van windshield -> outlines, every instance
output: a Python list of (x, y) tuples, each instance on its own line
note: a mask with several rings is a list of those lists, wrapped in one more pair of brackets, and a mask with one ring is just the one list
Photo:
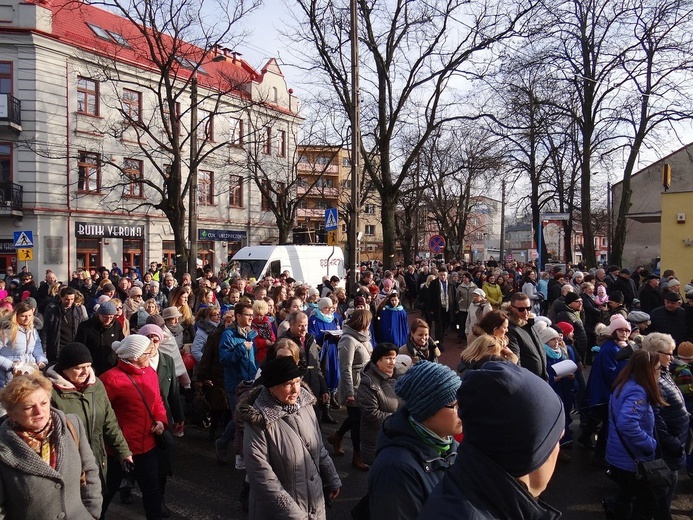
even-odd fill
[(252, 278), (258, 279), (268, 260), (238, 260), (239, 264), (240, 274), (247, 279)]

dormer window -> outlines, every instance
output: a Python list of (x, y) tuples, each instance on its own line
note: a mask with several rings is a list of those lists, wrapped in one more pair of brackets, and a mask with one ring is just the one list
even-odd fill
[(96, 25), (87, 22), (87, 26), (100, 38), (111, 41), (112, 39), (108, 32), (104, 29)]

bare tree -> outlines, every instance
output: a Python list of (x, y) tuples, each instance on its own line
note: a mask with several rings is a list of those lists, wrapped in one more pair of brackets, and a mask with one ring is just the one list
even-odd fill
[[(191, 173), (206, 162), (222, 169), (224, 160), (218, 156), (229, 144), (228, 139), (214, 139), (214, 123), (230, 114), (241, 113), (252, 103), (251, 84), (257, 74), (227, 50), (243, 35), (233, 33), (236, 23), (259, 5), (259, 0), (217, 1), (214, 6), (201, 0), (121, 2), (117, 0), (91, 2), (117, 14), (122, 19), (117, 36), (112, 38), (122, 47), (114, 49), (113, 41), (104, 41), (96, 53), (80, 55), (86, 72), (100, 82), (102, 103), (110, 116), (92, 120), (92, 132), (112, 138), (110, 143), (103, 143), (99, 167), (106, 167), (117, 174), (105, 179), (102, 189), (106, 194), (101, 203), (105, 208), (133, 211), (159, 210), (164, 214), (172, 228), (176, 252), (176, 265), (179, 276), (187, 270), (189, 255), (194, 254), (186, 246), (187, 199), (191, 188)], [(110, 147), (115, 141), (126, 155), (146, 163), (146, 175), (129, 160), (112, 161)], [(79, 16), (81, 1), (65, 6)], [(218, 182), (228, 190), (228, 181), (222, 171)], [(89, 171), (81, 169), (77, 183), (82, 182)], [(213, 21), (203, 15), (211, 9), (216, 13)], [(129, 65), (134, 60), (138, 67)]]
[[(391, 258), (395, 253), (396, 225), (395, 216), (403, 182), (411, 176), (420, 153), (442, 125), (472, 116), (460, 113), (451, 84), (455, 81), (464, 82), (464, 77), (483, 73), (483, 66), (477, 69), (473, 58), (487, 51), (498, 42), (512, 37), (522, 30), (532, 8), (532, 0), (511, 2), (492, 0), (470, 3), (462, 0), (421, 2), (398, 0), (385, 3), (357, 0), (361, 55), (362, 150), (364, 166), (380, 197), (384, 239), (383, 258)], [(293, 40), (308, 43), (312, 48), (313, 64), (322, 79), (327, 79), (340, 105), (347, 115), (354, 104), (350, 90), (349, 1), (296, 0), (298, 26)]]

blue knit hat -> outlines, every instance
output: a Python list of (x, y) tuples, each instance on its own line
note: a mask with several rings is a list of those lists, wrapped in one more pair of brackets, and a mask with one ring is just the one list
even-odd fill
[(413, 419), (420, 422), (432, 416), (446, 405), (455, 402), (457, 390), (460, 386), (460, 378), (454, 371), (444, 365), (427, 361), (420, 361), (414, 365), (403, 375), (397, 379), (395, 386), (395, 392), (403, 400)]
[(545, 381), (523, 368), (505, 361), (488, 361), (478, 369), (465, 371), (457, 396), (458, 412), (464, 428), (464, 443), (469, 443), (495, 462), (514, 478), (529, 474), (540, 467), (552, 453), (563, 434), (565, 426), (563, 405), (557, 395)]

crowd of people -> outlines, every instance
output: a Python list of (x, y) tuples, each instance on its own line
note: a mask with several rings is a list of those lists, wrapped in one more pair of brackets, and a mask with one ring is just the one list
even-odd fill
[[(345, 455), (344, 438), (349, 434), (354, 469), (369, 472), (368, 487), (353, 514), (355, 518), (453, 518), (464, 512), (479, 518), (557, 518), (559, 513), (538, 499), (559, 460), (569, 464), (574, 443), (593, 452), (593, 465), (608, 468), (619, 492), (603, 501), (606, 513), (614, 518), (668, 518), (680, 470), (693, 474), (693, 458), (686, 456), (693, 396), (693, 283), (683, 287), (672, 271), (657, 275), (643, 269), (539, 270), (534, 264), (427, 262), (387, 271), (377, 264), (363, 267), (353, 288), (333, 276), (314, 288), (293, 279), (289, 272), (248, 280), (231, 267), (216, 274), (209, 268), (177, 278), (153, 262), (148, 271), (109, 269), (78, 270), (65, 285), (49, 270), (38, 284), (30, 272), (8, 273), (0, 285), (0, 401), (7, 418), (0, 427), (0, 476), (4, 487), (22, 471), (38, 491), (57, 480), (66, 483), (44, 496), (61, 495), (66, 518), (104, 518), (112, 498), (131, 503), (131, 489), (139, 485), (147, 519), (167, 518), (166, 484), (175, 467), (175, 436), (184, 436), (186, 413), (207, 426), (217, 460), (246, 473), (238, 498), (250, 518), (326, 518), (326, 506), (340, 494), (341, 482), (331, 458)], [(667, 463), (667, 486), (652, 486), (641, 476), (640, 463), (661, 458)], [(0, 495), (0, 509), (31, 512), (27, 490)], [(438, 362), (447, 349), (460, 349), (457, 371)], [(347, 416), (340, 425), (330, 412), (344, 406)], [(326, 424), (335, 426), (335, 432), (322, 434)], [(475, 468), (486, 468), (483, 480)]]

